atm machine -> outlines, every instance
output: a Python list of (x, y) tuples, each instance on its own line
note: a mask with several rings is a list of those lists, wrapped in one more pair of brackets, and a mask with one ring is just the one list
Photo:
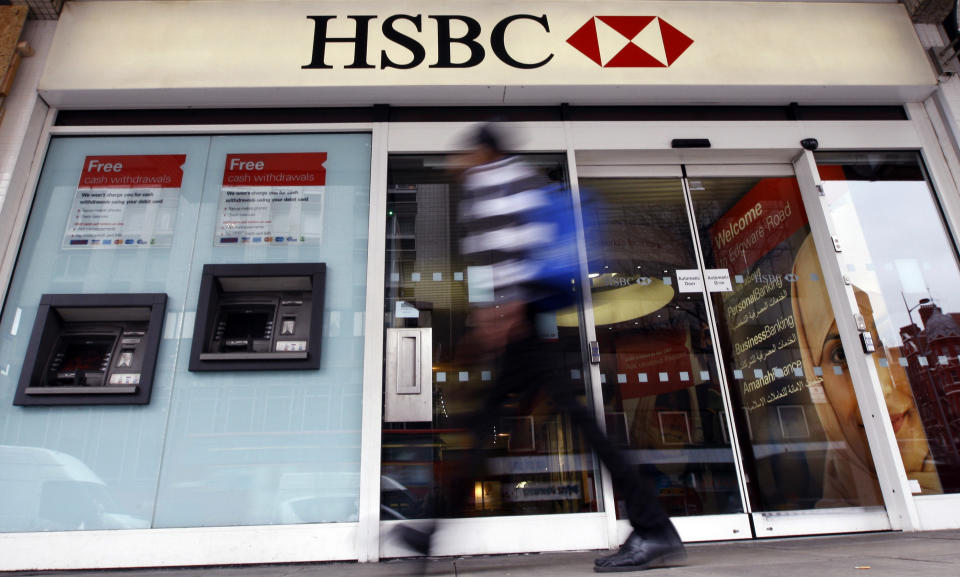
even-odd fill
[(148, 404), (150, 399), (167, 299), (167, 295), (162, 293), (141, 294), (42, 294), (13, 404), (22, 406), (48, 405)]
[(189, 367), (190, 371), (266, 370), (318, 369), (320, 365), (320, 350), (325, 272), (325, 263), (272, 263), (268, 264), (237, 264), (205, 265), (203, 270)]

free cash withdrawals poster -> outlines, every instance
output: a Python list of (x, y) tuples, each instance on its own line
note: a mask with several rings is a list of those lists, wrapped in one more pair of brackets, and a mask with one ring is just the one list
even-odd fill
[(62, 248), (171, 247), (182, 183), (186, 154), (169, 155), (129, 155), (87, 156), (85, 160), (62, 241)]
[(305, 153), (271, 153), (227, 154), (219, 203), (215, 245), (220, 246), (239, 244), (263, 244), (275, 246), (294, 244), (320, 245), (322, 238), (324, 202), (327, 152)]

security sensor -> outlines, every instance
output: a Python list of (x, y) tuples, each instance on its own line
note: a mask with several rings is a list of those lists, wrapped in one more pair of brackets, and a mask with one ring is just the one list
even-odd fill
[(819, 144), (816, 138), (807, 138), (800, 141), (800, 145), (805, 149), (811, 151), (817, 151)]

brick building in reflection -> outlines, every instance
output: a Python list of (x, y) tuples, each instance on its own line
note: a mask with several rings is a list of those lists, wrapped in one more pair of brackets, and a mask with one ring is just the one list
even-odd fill
[(903, 344), (902, 353), (907, 362), (906, 370), (930, 447), (944, 491), (949, 492), (960, 490), (960, 406), (960, 324), (952, 314), (946, 314), (935, 304), (928, 299), (922, 299), (920, 303), (919, 312), (924, 329), (913, 323), (899, 330)]

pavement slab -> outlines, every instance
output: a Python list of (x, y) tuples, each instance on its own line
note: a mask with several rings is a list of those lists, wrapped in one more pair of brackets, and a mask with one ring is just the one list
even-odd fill
[[(922, 533), (904, 533), (894, 532), (695, 544), (688, 545), (689, 562), (681, 567), (660, 568), (622, 574), (652, 577), (960, 577), (960, 530)], [(363, 564), (339, 562), (217, 567), (194, 567), (65, 571), (33, 571), (4, 573), (10, 577), (416, 577), (578, 577), (593, 575), (593, 559), (604, 551), (571, 552), (416, 559), (395, 559)]]

